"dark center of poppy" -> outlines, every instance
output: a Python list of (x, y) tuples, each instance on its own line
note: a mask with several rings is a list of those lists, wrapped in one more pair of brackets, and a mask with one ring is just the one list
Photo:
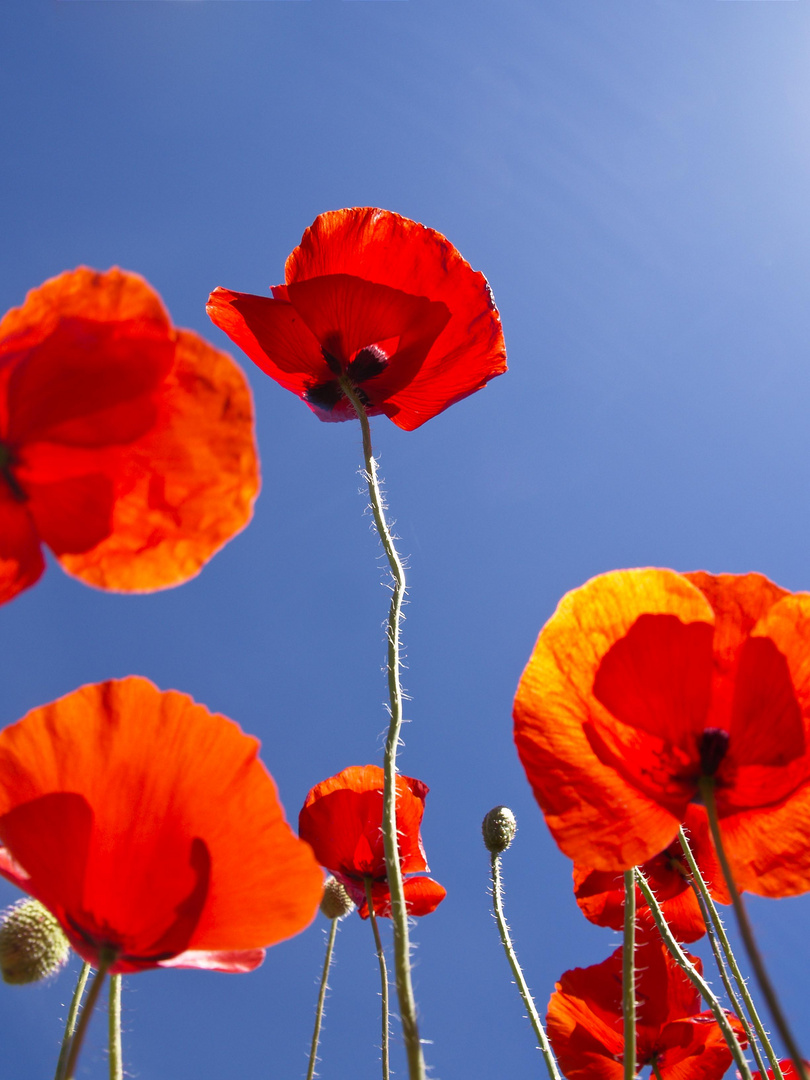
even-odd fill
[(716, 773), (727, 752), (729, 743), (729, 733), (723, 729), (717, 728), (706, 728), (701, 736), (699, 747), (701, 774), (707, 777), (713, 777)]
[(17, 462), (16, 456), (12, 449), (4, 443), (0, 442), (0, 476), (5, 481), (9, 488), (14, 499), (19, 502), (23, 502), (27, 501), (27, 496), (14, 473), (13, 469)]
[[(369, 403), (368, 394), (362, 389), (361, 384), (379, 375), (388, 365), (388, 357), (377, 345), (370, 345), (360, 350), (346, 367), (345, 374), (350, 380), (362, 404), (367, 407)], [(325, 410), (332, 410), (345, 395), (338, 380), (345, 373), (340, 361), (325, 349), (322, 349), (323, 357), (329, 368), (338, 378), (313, 385), (306, 393), (307, 402)]]

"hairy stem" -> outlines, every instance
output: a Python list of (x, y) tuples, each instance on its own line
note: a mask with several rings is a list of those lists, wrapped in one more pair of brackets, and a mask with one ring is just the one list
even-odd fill
[[(703, 878), (685, 831), (682, 827), (679, 833), (679, 839), (690, 869), (690, 884), (697, 894), (709, 938), (713, 948), (715, 935), (739, 990), (749, 1016), (767, 1056), (776, 1080), (783, 1080), (782, 1072), (776, 1055), (741, 972), (715, 903)], [(763, 1079), (766, 1075), (766, 1069), (759, 1053), (756, 1041), (752, 1036), (748, 1025), (738, 1009), (736, 999), (727, 986), (728, 995), (744, 1027)], [(721, 975), (724, 979), (725, 964), (721, 967), (718, 960)]]
[(411, 974), (409, 928), (399, 856), (396, 816), (396, 759), (403, 719), (403, 694), (400, 679), (401, 655), (400, 630), (402, 605), (406, 589), (405, 573), (386, 520), (372, 447), (369, 422), (363, 404), (350, 380), (344, 374), (340, 381), (342, 389), (353, 406), (361, 425), (366, 478), (374, 521), (389, 564), (394, 583), (387, 626), (387, 673), (390, 708), (390, 718), (384, 757), (383, 835), (387, 878), (391, 896), (391, 917), (393, 926), (394, 968), (403, 1038), (407, 1056), (410, 1080), (426, 1080)]
[(654, 920), (664, 942), (670, 953), (709, 1006), (722, 1032), (737, 1065), (743, 1080), (752, 1080), (750, 1068), (734, 1031), (725, 1012), (716, 996), (691, 962), (673, 935), (654, 894), (641, 870), (637, 866), (634, 872), (640, 889), (649, 907)]
[(551, 1080), (562, 1080), (546, 1033), (516, 954), (504, 913), (502, 884), (500, 866), (500, 854), (491, 851), (492, 892), (494, 912), (502, 944), (529, 1018), (533, 1028)]
[(89, 989), (84, 1007), (81, 1012), (68, 1052), (64, 1070), (65, 1080), (74, 1080), (75, 1068), (91, 1017), (96, 1004), (108, 970), (115, 958), (114, 954), (102, 950), (99, 961), (99, 965)]
[(720, 829), (715, 796), (713, 777), (702, 777), (699, 783), (700, 792), (704, 803), (715, 848), (731, 899), (741, 937), (759, 985), (777, 1028), (796, 1070), (797, 1077), (809, 1079), (798, 1044), (793, 1035), (765, 966), (758, 948), (743, 900), (737, 888), (724, 846)]
[(66, 1025), (55, 1074), (55, 1080), (64, 1080), (68, 1054), (75, 1032), (81, 1002), (92, 965), (85, 961), (79, 975), (69, 1009)]
[(317, 1061), (317, 1054), (324, 1010), (325, 997), (328, 987), (327, 983), (333, 952), (336, 934), (339, 920), (335, 917), (331, 922), (327, 943), (326, 952), (320, 984), (316, 1012), (315, 1022), (311, 1044), (309, 1059), (309, 1063), (306, 1080), (313, 1080)]
[(123, 1080), (121, 1029), (121, 975), (114, 975), (110, 977), (109, 998), (109, 1012), (108, 1016), (109, 1032), (109, 1072), (110, 1080)]
[(636, 903), (634, 870), (624, 872), (624, 927), (622, 961), (622, 993), (624, 1044), (624, 1080), (636, 1080), (636, 1003), (635, 968), (635, 939)]
[(365, 877), (365, 884), (366, 898), (369, 911), (369, 919), (372, 927), (380, 970), (381, 986), (381, 1043), (382, 1065), (382, 1080), (389, 1080), (389, 991), (387, 967), (376, 915), (374, 909), (370, 877)]

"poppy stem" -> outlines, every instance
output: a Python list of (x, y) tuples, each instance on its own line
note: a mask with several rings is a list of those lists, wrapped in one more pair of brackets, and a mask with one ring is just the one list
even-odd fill
[(378, 479), (376, 462), (373, 455), (369, 421), (364, 407), (349, 377), (342, 375), (340, 381), (341, 387), (354, 409), (361, 425), (366, 478), (374, 521), (388, 561), (393, 580), (393, 587), (387, 627), (387, 673), (390, 708), (390, 718), (384, 753), (383, 835), (387, 880), (391, 896), (391, 918), (393, 926), (394, 968), (403, 1038), (407, 1055), (410, 1080), (427, 1080), (419, 1033), (411, 974), (408, 918), (399, 855), (396, 816), (396, 758), (403, 718), (403, 693), (400, 680), (401, 654), (400, 636), (401, 610), (406, 588), (405, 572), (385, 517), (385, 507)]
[(112, 975), (110, 979), (109, 996), (108, 1026), (109, 1034), (109, 1074), (110, 1080), (123, 1080), (121, 1029), (121, 975)]
[(624, 1080), (636, 1080), (636, 996), (635, 973), (635, 941), (636, 903), (634, 870), (624, 871), (624, 920), (622, 984), (624, 1047)]
[(309, 1059), (309, 1063), (306, 1080), (313, 1080), (317, 1061), (317, 1053), (324, 1010), (325, 997), (328, 987), (327, 983), (339, 919), (334, 917), (330, 922), (330, 928), (327, 940), (326, 952), (320, 984), (316, 1012), (315, 1022), (311, 1044)]
[(70, 1047), (65, 1064), (64, 1075), (65, 1080), (74, 1080), (75, 1068), (91, 1017), (99, 996), (108, 970), (115, 958), (115, 954), (108, 950), (102, 950), (99, 960), (99, 965), (90, 987), (84, 1007), (81, 1012)]
[(655, 1059), (651, 1063), (651, 1068), (652, 1074), (655, 1078), (655, 1080), (662, 1080), (661, 1072), (657, 1063)]
[(364, 882), (370, 922), (372, 927), (380, 970), (381, 986), (381, 1023), (382, 1041), (381, 1045), (382, 1063), (382, 1080), (389, 1080), (389, 988), (387, 968), (384, 951), (381, 940), (376, 914), (374, 910), (370, 877), (366, 876)]
[(732, 1026), (718, 999), (687, 956), (673, 935), (654, 894), (640, 868), (636, 867), (634, 871), (637, 883), (646, 901), (664, 943), (672, 956), (707, 1003), (717, 1022), (730, 1049), (743, 1080), (752, 1080), (750, 1068)]
[(56, 1069), (55, 1080), (64, 1080), (65, 1068), (70, 1047), (75, 1031), (79, 1009), (91, 968), (89, 963), (85, 962), (81, 969), (70, 1005), (66, 1025)]
[[(681, 828), (679, 832), (680, 843), (690, 868), (690, 884), (696, 893), (713, 951), (718, 941), (730, 968), (756, 1032), (768, 1058), (776, 1080), (783, 1080), (782, 1070), (736, 960), (717, 908), (704, 880), (688, 840), (685, 830)], [(732, 991), (727, 984), (728, 975), (724, 964), (715, 951), (718, 967), (730, 1000), (745, 1030), (763, 1080), (766, 1076), (766, 1069), (756, 1041)]]
[(525, 1007), (539, 1044), (540, 1049), (544, 1057), (550, 1080), (561, 1080), (560, 1075), (552, 1049), (515, 951), (504, 912), (500, 854), (493, 851), (491, 855), (492, 891), (494, 912), (502, 944)]
[(715, 848), (731, 899), (739, 930), (753, 970), (777, 1028), (796, 1070), (797, 1077), (807, 1080), (808, 1076), (800, 1050), (785, 1017), (775, 990), (766, 969), (754, 937), (753, 931), (746, 909), (732, 873), (721, 835), (715, 795), (714, 777), (702, 776), (699, 782), (699, 788), (706, 811)]

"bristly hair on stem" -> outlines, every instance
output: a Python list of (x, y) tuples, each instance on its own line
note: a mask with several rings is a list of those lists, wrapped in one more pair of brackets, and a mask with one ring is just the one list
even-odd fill
[(345, 374), (340, 377), (340, 386), (354, 409), (361, 426), (364, 460), (370, 502), (377, 531), (388, 561), (394, 584), (392, 593), (387, 626), (387, 676), (389, 695), (390, 719), (384, 754), (383, 833), (387, 879), (391, 898), (391, 919), (393, 927), (394, 969), (403, 1039), (408, 1061), (409, 1080), (427, 1080), (411, 974), (409, 927), (399, 855), (396, 819), (396, 796), (397, 756), (403, 720), (403, 695), (400, 678), (401, 660), (400, 628), (406, 584), (404, 566), (395, 546), (385, 515), (385, 505), (378, 480), (368, 417), (363, 403), (350, 379)]

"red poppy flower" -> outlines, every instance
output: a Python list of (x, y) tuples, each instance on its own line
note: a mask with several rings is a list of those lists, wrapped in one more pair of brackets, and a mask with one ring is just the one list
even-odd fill
[[(342, 882), (357, 905), (361, 917), (368, 918), (365, 880), (370, 879), (375, 914), (390, 917), (390, 892), (387, 881), (382, 828), (384, 773), (377, 765), (351, 766), (311, 789), (299, 816), (299, 836), (311, 845), (317, 861)], [(420, 827), (428, 788), (422, 781), (398, 775), (396, 811), (401, 871), (404, 875), (429, 871), (420, 836)], [(432, 912), (445, 897), (446, 889), (428, 877), (412, 877), (403, 883), (408, 914), (418, 916)]]
[(207, 310), (212, 320), (263, 370), (285, 388), (300, 396), (323, 421), (354, 419), (356, 413), (340, 387), (339, 376), (348, 376), (370, 415), (385, 414), (404, 430), (414, 429), (507, 370), (500, 319), (484, 276), (474, 271), (443, 235), (397, 214), (374, 208), (355, 208), (324, 213), (317, 218), (286, 262), (286, 284), (272, 287), (272, 299), (218, 288), (210, 296)]
[[(700, 996), (659, 940), (651, 936), (638, 939), (636, 952), (637, 998), (636, 1030), (638, 1070), (654, 1063), (663, 1080), (720, 1080), (733, 1059), (712, 1012), (700, 1012)], [(563, 1074), (570, 1080), (621, 1080), (623, 1075), (622, 948), (618, 949), (602, 964), (565, 971), (550, 1000), (547, 1021), (548, 1035)], [(727, 1015), (742, 1042), (742, 1029), (736, 1017)], [(700, 959), (690, 956), (698, 971), (703, 971)]]
[[(677, 837), (665, 850), (645, 863), (642, 869), (654, 892), (672, 932), (680, 942), (693, 942), (703, 936), (706, 929), (700, 906), (689, 880), (689, 867)], [(585, 918), (598, 925), (622, 931), (624, 924), (624, 878), (621, 872), (592, 870), (575, 863), (573, 873), (575, 898)], [(718, 884), (711, 887), (717, 901), (730, 904), (710, 835), (705, 811), (702, 806), (690, 805), (686, 812), (685, 821), (692, 850), (704, 879)], [(636, 906), (639, 925), (654, 933), (654, 921), (641, 891), (636, 886)]]
[(0, 873), (42, 902), (57, 917), (76, 952), (97, 967), (102, 949), (115, 950), (114, 974), (161, 966), (198, 967), (226, 971), (247, 971), (261, 963), (264, 947), (300, 932), (314, 918), (322, 893), (322, 875), (308, 846), (296, 838), (285, 821), (272, 779), (258, 758), (258, 741), (243, 734), (237, 725), (174, 691), (161, 693), (147, 679), (134, 677), (84, 687), (32, 712), (0, 734)]
[(713, 777), (721, 829), (738, 886), (767, 896), (787, 895), (810, 889), (810, 853), (805, 825), (810, 808), (810, 749), (807, 737), (810, 697), (810, 594), (790, 594), (759, 575), (678, 574), (670, 570), (644, 569), (606, 573), (567, 595), (541, 633), (519, 686), (515, 704), (515, 735), (521, 759), (553, 835), (565, 853), (588, 868), (615, 871), (645, 862), (672, 842), (703, 777)]
[(191, 332), (173, 328), (158, 296), (140, 276), (113, 269), (103, 274), (83, 267), (45, 282), (0, 321), (0, 602), (5, 602), (36, 581), (45, 569), (41, 545), (46, 544), (67, 572), (93, 586), (125, 592), (149, 591), (186, 581), (249, 520), (258, 485), (250, 393), (242, 372), (230, 358)]

